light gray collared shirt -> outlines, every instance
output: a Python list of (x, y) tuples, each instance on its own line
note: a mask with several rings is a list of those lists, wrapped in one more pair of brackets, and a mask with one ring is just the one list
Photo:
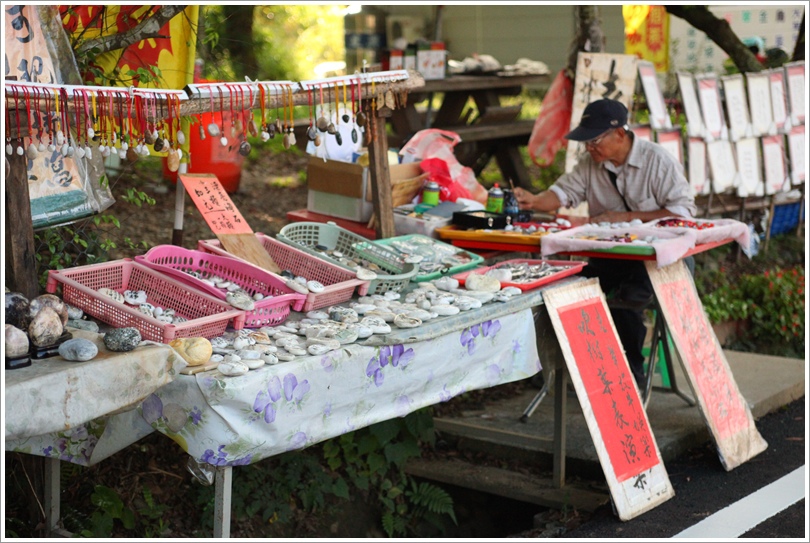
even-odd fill
[[(572, 171), (561, 176), (550, 188), (559, 198), (563, 207), (575, 207), (585, 200), (588, 204), (589, 216), (596, 216), (607, 211), (653, 211), (665, 208), (674, 215), (692, 217), (696, 211), (692, 190), (683, 174), (683, 168), (667, 150), (656, 143), (636, 137), (630, 133), (633, 140), (631, 150), (624, 164), (617, 167), (608, 161), (597, 163), (588, 154), (582, 158)], [(608, 170), (617, 174), (617, 187), (611, 182)]]

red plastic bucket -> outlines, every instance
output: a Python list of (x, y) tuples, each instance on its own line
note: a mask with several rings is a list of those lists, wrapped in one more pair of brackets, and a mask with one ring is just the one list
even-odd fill
[[(239, 134), (234, 138), (231, 134), (231, 112), (205, 112), (198, 118), (198, 122), (193, 124), (189, 128), (190, 134), (186, 134), (189, 142), (190, 160), (188, 167), (188, 173), (207, 173), (215, 175), (229, 194), (238, 191), (244, 158), (237, 150), (240, 143)], [(225, 129), (224, 134), (227, 139), (227, 145), (223, 146), (220, 142), (222, 135), (214, 137), (208, 133), (207, 128), (210, 123), (215, 122), (222, 132), (223, 120)], [(167, 159), (163, 158), (163, 177), (173, 183), (177, 182), (177, 172), (171, 172), (168, 168)], [(200, 138), (200, 122), (205, 132), (205, 139)]]

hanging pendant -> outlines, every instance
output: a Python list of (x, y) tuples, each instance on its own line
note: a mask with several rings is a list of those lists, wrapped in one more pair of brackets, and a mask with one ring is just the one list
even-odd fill
[(125, 154), (127, 160), (131, 162), (135, 162), (138, 158), (139, 154), (134, 147), (129, 147), (131, 148), (128, 148)]
[(314, 145), (317, 147), (321, 145), (321, 139), (319, 134), (316, 134), (315, 138), (314, 139)]
[(239, 146), (238, 151), (238, 152), (241, 156), (245, 156), (245, 157), (249, 155), (251, 150), (251, 146), (249, 142), (245, 141), (242, 141)]
[(35, 145), (31, 142), (25, 152), (27, 157), (28, 158), (32, 160), (36, 158), (38, 156), (38, 152)]
[(10, 156), (13, 155), (14, 150), (10, 142), (8, 142), (6, 146), (6, 154)]
[(326, 132), (330, 123), (329, 122), (327, 118), (323, 116), (323, 114), (317, 119), (316, 123), (317, 129), (321, 131), (322, 132)]
[(205, 139), (206, 137), (206, 132), (202, 124), (201, 123), (198, 125), (199, 137), (201, 141)]
[[(350, 116), (346, 113), (344, 113), (341, 117), (344, 123), (348, 123), (350, 120)], [(345, 111), (345, 106), (344, 109)]]
[(255, 137), (259, 135), (258, 127), (253, 119), (251, 119), (248, 124), (248, 130), (249, 134)]
[(291, 145), (290, 143), (290, 139), (289, 134), (285, 133), (282, 140), (283, 146), (285, 149), (289, 149)]
[(65, 141), (65, 137), (63, 132), (61, 129), (56, 131), (56, 139), (57, 145), (63, 145)]
[(84, 148), (84, 151), (86, 159), (91, 160), (92, 158), (92, 148), (88, 145), (87, 144)]
[(315, 127), (311, 125), (310, 125), (308, 129), (307, 130), (307, 137), (310, 141), (314, 141), (317, 136), (317, 131)]
[(87, 129), (87, 138), (89, 139), (93, 139), (95, 135), (95, 132), (92, 126), (89, 126)]
[(365, 113), (361, 110), (362, 111), (359, 111), (356, 117), (357, 124), (362, 127), (366, 126), (367, 122), (367, 117)]
[(261, 139), (263, 142), (267, 142), (270, 138), (270, 134), (264, 129), (261, 130), (260, 134)]
[(341, 146), (343, 142), (341, 133), (340, 132), (336, 132), (335, 134), (335, 138), (338, 145)]
[(177, 142), (179, 145), (183, 145), (186, 141), (186, 137), (183, 131), (182, 130), (178, 130), (176, 134)]
[(81, 159), (83, 158), (85, 154), (84, 151), (83, 147), (79, 146), (75, 148), (75, 154), (76, 158)]
[(352, 142), (356, 144), (358, 141), (358, 133), (356, 128), (354, 127), (353, 127), (351, 132), (351, 136)]
[(266, 128), (269, 138), (274, 138), (277, 132), (277, 130), (275, 124), (271, 123), (272, 124), (268, 124)]
[(227, 147), (228, 145), (228, 139), (224, 135), (220, 138), (220, 142), (223, 147)]
[(296, 137), (295, 135), (292, 127), (290, 127), (289, 130), (289, 142), (290, 146), (292, 146), (296, 144)]
[(208, 125), (207, 129), (210, 136), (214, 137), (218, 137), (220, 134), (220, 129), (218, 125), (214, 122), (213, 122)]
[(278, 117), (275, 122), (275, 126), (276, 132), (281, 133), (282, 133), (282, 124), (280, 119)]
[(394, 93), (390, 90), (388, 90), (385, 94), (384, 100), (385, 106), (392, 110), (397, 108), (396, 107)]
[(171, 148), (168, 152), (167, 159), (167, 164), (168, 168), (171, 172), (175, 172), (179, 169), (179, 165), (180, 161), (175, 149)]
[(43, 153), (41, 152), (45, 152), (46, 148), (46, 144), (45, 146), (44, 142), (40, 141), (37, 147), (38, 152)]
[(164, 141), (161, 137), (157, 137), (154, 142), (153, 149), (154, 147), (155, 152), (160, 152), (163, 150), (164, 146)]
[(334, 123), (329, 123), (327, 127), (327, 131), (328, 133), (333, 135), (337, 133), (337, 131), (336, 127)]

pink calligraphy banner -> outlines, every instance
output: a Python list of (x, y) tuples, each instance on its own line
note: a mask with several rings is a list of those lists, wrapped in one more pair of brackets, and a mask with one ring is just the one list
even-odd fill
[(179, 178), (197, 208), (215, 235), (226, 234), (253, 234), (252, 230), (215, 175), (207, 174), (189, 175), (180, 173)]

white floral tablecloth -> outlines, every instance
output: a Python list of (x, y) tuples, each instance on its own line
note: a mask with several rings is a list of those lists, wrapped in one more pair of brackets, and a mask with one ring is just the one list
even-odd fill
[(530, 377), (541, 370), (536, 348), (534, 324), (530, 308), (517, 313), (486, 321), (426, 341), (373, 347), (354, 344), (322, 356), (312, 356), (261, 368), (239, 377), (225, 377), (216, 370), (192, 376), (179, 376), (176, 381), (156, 391), (142, 403), (139, 409), (147, 423), (176, 442), (198, 462), (219, 466), (246, 465), (283, 452), (302, 448), (375, 423), (405, 415), (420, 408), (442, 402), (462, 393)]
[[(178, 374), (177, 355), (165, 360), (163, 370), (152, 373), (134, 369), (131, 361), (111, 373), (107, 367), (67, 380), (59, 394), (41, 392), (55, 420), (49, 432), (30, 428), (14, 439), (6, 439), (5, 449), (87, 465), (94, 464), (155, 430), (174, 440), (198, 462), (215, 466), (246, 465), (286, 451), (299, 449), (342, 434), (448, 400), (462, 393), (528, 378), (540, 371), (532, 307), (542, 304), (542, 289), (535, 289), (504, 303), (490, 303), (476, 310), (434, 320), (419, 328), (394, 331), (364, 344), (352, 344), (322, 356), (310, 356), (257, 369), (238, 377), (227, 377), (214, 370), (192, 376)], [(131, 410), (132, 396), (122, 395), (113, 388), (96, 390), (103, 395), (120, 398), (115, 406), (83, 393), (78, 396), (97, 411), (96, 418), (85, 412), (85, 420), (66, 429), (62, 413), (54, 414), (58, 403), (81, 382), (102, 380), (102, 374), (113, 383), (131, 382), (122, 388), (142, 395)], [(36, 398), (17, 398), (21, 406), (36, 407)], [(545, 288), (581, 278), (573, 277), (549, 284)], [(139, 346), (138, 354), (153, 353)], [(89, 363), (74, 364), (76, 369)], [(159, 346), (173, 354), (168, 346)]]

